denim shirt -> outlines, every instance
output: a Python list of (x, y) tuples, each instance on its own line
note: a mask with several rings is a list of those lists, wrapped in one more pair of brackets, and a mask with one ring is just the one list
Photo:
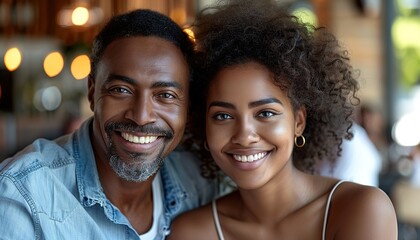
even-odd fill
[[(53, 141), (39, 139), (11, 158), (7, 159), (0, 163), (0, 239), (96, 239), (141, 239), (126, 217), (106, 197), (100, 183), (89, 134), (92, 119), (88, 119), (75, 133), (61, 137)], [(169, 226), (172, 219), (182, 212), (203, 205), (219, 195), (221, 191), (215, 180), (208, 180), (201, 177), (199, 169), (199, 161), (189, 153), (181, 150), (175, 150), (164, 160), (164, 164), (160, 170), (160, 174), (163, 186), (163, 212), (158, 221), (158, 239), (164, 239), (170, 232)]]

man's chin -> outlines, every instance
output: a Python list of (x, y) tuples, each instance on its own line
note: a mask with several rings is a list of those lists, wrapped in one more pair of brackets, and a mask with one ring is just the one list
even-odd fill
[(145, 181), (155, 174), (159, 170), (163, 163), (163, 158), (159, 158), (152, 160), (147, 160), (143, 159), (138, 161), (138, 163), (126, 163), (117, 156), (113, 155), (110, 159), (110, 165), (116, 174), (121, 178), (127, 181), (134, 182), (141, 182)]

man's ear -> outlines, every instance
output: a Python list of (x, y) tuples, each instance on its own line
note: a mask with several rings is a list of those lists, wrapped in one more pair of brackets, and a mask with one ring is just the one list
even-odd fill
[(302, 105), (296, 110), (295, 115), (295, 135), (298, 136), (302, 135), (305, 129), (306, 125), (306, 120), (307, 114), (305, 106)]
[(90, 108), (93, 113), (94, 110), (94, 96), (95, 86), (95, 82), (91, 74), (90, 76), (89, 74), (88, 79), (88, 99), (90, 103)]

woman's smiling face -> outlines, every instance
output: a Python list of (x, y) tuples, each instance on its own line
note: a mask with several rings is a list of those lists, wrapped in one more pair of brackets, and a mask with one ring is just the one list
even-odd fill
[(295, 135), (299, 135), (303, 132), (305, 124), (305, 113), (300, 109), (295, 113), (286, 93), (274, 84), (273, 76), (267, 68), (260, 64), (252, 62), (231, 66), (221, 70), (212, 81), (209, 88), (207, 101), (206, 128), (207, 140), (211, 154), (220, 168), (237, 183), (240, 188), (247, 189), (257, 188), (268, 182), (286, 166), (292, 164), (291, 159)]

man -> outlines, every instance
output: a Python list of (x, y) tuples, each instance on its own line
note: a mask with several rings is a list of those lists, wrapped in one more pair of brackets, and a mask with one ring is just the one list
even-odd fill
[(88, 81), (88, 97), (94, 116), (88, 120), (73, 134), (62, 137), (54, 141), (38, 140), (13, 157), (5, 160), (0, 165), (0, 239), (163, 239), (169, 232), (170, 221), (181, 212), (201, 205), (211, 200), (218, 190), (215, 183), (201, 178), (196, 161), (184, 151), (173, 151), (181, 141), (187, 117), (188, 93), (193, 47), (187, 35), (168, 17), (149, 10), (138, 10), (112, 18), (97, 36), (93, 44), (91, 71)]

